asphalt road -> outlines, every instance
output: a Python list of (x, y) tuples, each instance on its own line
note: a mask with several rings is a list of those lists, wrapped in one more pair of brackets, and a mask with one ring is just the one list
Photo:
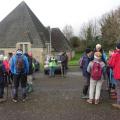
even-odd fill
[(81, 73), (78, 68), (71, 68), (68, 72), (65, 78), (64, 78), (59, 75), (58, 75), (54, 78), (50, 78), (42, 73), (36, 73), (35, 76), (36, 80), (34, 82), (34, 92), (28, 96), (28, 100), (24, 103), (22, 102), (14, 103), (11, 101), (11, 97), (10, 92), (11, 90), (9, 86), (9, 97), (8, 101), (0, 104), (0, 120), (119, 120), (120, 118), (120, 110), (115, 109), (111, 107), (112, 102), (115, 102), (109, 99), (108, 93), (105, 89), (105, 84), (102, 92), (101, 103), (98, 105), (91, 105), (87, 103), (86, 102), (86, 101), (81, 99), (82, 88), (83, 84), (83, 80), (81, 76)]

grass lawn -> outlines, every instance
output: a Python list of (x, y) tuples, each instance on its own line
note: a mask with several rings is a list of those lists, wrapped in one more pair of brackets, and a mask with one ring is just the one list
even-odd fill
[(75, 57), (70, 60), (68, 64), (69, 65), (80, 65), (78, 63), (80, 58), (83, 53), (84, 52), (80, 53), (82, 52), (76, 52), (75, 55)]

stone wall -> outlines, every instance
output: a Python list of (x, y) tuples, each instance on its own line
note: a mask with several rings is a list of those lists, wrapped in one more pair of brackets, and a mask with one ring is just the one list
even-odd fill
[(46, 49), (44, 48), (32, 48), (33, 57), (37, 59), (35, 60), (37, 60), (41, 63), (43, 64), (45, 55), (46, 53)]
[(0, 48), (0, 51), (4, 51), (4, 55), (8, 55), (8, 53), (16, 53), (14, 52), (18, 49), (14, 48)]

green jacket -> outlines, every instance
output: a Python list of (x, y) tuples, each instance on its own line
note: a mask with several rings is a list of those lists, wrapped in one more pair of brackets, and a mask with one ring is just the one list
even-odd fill
[(49, 67), (56, 67), (57, 66), (57, 62), (54, 58), (54, 60), (49, 60)]

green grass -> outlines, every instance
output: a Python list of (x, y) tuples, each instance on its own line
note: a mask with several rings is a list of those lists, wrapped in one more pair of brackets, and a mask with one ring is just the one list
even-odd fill
[(76, 52), (75, 55), (75, 57), (71, 59), (68, 63), (68, 65), (80, 65), (78, 63), (80, 58), (83, 53), (84, 52)]

